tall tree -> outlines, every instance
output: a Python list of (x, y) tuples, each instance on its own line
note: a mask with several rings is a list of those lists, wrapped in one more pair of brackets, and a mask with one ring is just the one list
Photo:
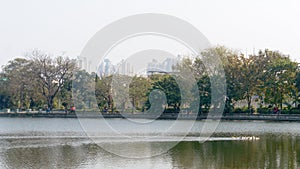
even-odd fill
[(146, 95), (148, 90), (150, 89), (151, 85), (147, 78), (134, 76), (132, 79), (132, 80), (129, 87), (129, 96), (131, 99), (131, 100), (133, 107), (138, 108), (136, 109), (141, 109), (141, 105), (144, 105), (147, 100), (147, 95)]
[[(204, 58), (205, 65), (208, 70), (208, 74), (211, 80), (211, 85), (215, 85), (213, 87), (220, 91), (214, 91), (219, 98), (223, 100), (224, 90), (226, 85), (226, 92), (227, 96), (226, 97), (225, 112), (230, 112), (236, 102), (242, 98), (241, 85), (238, 79), (239, 74), (239, 70), (240, 60), (238, 56), (237, 52), (222, 46), (216, 46), (218, 47), (211, 48), (206, 50), (201, 53)], [(214, 101), (214, 102), (219, 104), (223, 102), (222, 100)], [(220, 61), (216, 60), (216, 59), (220, 58)], [(225, 80), (227, 84), (223, 84)], [(215, 63), (219, 61), (221, 63)]]
[(32, 66), (34, 70), (35, 76), (42, 94), (45, 98), (47, 102), (48, 107), (52, 110), (53, 108), (54, 99), (55, 97), (63, 86), (64, 86), (66, 81), (72, 77), (72, 73), (74, 70), (76, 66), (76, 64), (75, 60), (72, 60), (67, 57), (65, 57), (59, 56), (55, 58), (51, 58), (49, 54), (36, 50), (27, 55), (33, 60)]
[(296, 62), (292, 62), (288, 56), (282, 54), (277, 51), (271, 51), (265, 50), (265, 54), (269, 59), (264, 73), (265, 77), (264, 85), (265, 91), (265, 102), (270, 103), (280, 107), (282, 110), (284, 100), (292, 96), (294, 92), (291, 92), (296, 90), (295, 82), (297, 69), (298, 69), (298, 65)]
[(37, 94), (35, 89), (36, 81), (34, 80), (33, 73), (31, 65), (33, 63), (29, 60), (21, 58), (16, 58), (16, 59), (9, 61), (8, 64), (3, 67), (3, 75), (6, 79), (6, 84), (7, 92), (10, 94), (12, 103), (13, 103), (14, 107), (21, 109), (22, 108), (29, 108), (31, 103)]
[(265, 68), (265, 65), (264, 58), (258, 55), (259, 56), (253, 55), (248, 56), (250, 57), (245, 57), (242, 53), (239, 57), (240, 61), (240, 65), (238, 68), (239, 76), (237, 77), (239, 82), (241, 85), (242, 98), (246, 100), (248, 109), (252, 108), (251, 107), (252, 97), (255, 95), (260, 95), (259, 88), (262, 85), (263, 79), (262, 79)]
[(113, 100), (111, 84), (112, 82), (112, 76), (106, 76), (101, 78), (101, 80), (97, 75), (96, 78), (95, 83), (96, 81), (95, 88), (95, 93), (97, 100), (98, 106), (103, 109), (106, 109), (112, 111), (114, 110), (114, 104)]
[[(155, 81), (152, 85), (152, 87), (148, 93), (147, 95), (151, 94), (151, 92), (155, 90), (161, 92), (156, 92), (156, 94), (165, 94), (167, 100), (166, 101), (168, 107), (172, 107), (176, 110), (178, 110), (180, 109), (181, 101), (181, 96), (180, 89), (174, 78), (170, 75), (163, 75), (163, 76), (159, 81)], [(149, 108), (149, 100), (147, 102)], [(162, 104), (161, 106), (163, 106)]]
[(73, 78), (68, 81), (68, 82), (72, 84), (68, 85), (64, 85), (64, 86), (61, 90), (61, 94), (63, 94), (63, 99), (67, 101), (64, 104), (75, 104), (78, 109), (86, 109), (86, 108), (90, 109), (98, 107), (98, 106), (94, 105), (96, 104), (96, 100), (94, 99), (95, 93), (94, 91), (95, 87), (95, 82), (96, 74), (94, 73), (89, 73), (84, 70), (79, 70), (75, 72), (74, 71)]
[(8, 84), (8, 80), (4, 73), (2, 71), (0, 74), (0, 109), (2, 109), (12, 107), (12, 103), (11, 96), (7, 89)]

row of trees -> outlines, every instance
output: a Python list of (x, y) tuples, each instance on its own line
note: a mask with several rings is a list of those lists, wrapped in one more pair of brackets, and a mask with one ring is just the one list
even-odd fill
[(70, 103), (71, 90), (70, 86), (71, 82), (72, 72), (75, 70), (76, 62), (66, 57), (60, 56), (53, 59), (50, 55), (37, 50), (36, 50), (31, 53), (26, 54), (28, 59), (19, 58), (9, 61), (7, 65), (3, 66), (0, 80), (1, 89), (0, 93), (1, 101), (0, 108), (28, 109), (31, 108), (42, 108), (46, 107), (52, 109), (55, 107), (55, 100), (62, 99), (65, 106)]
[[(19, 58), (13, 60), (3, 67), (0, 76), (0, 108), (38, 109), (46, 107), (51, 109), (56, 108), (66, 108), (76, 103), (77, 108), (81, 109), (98, 108), (105, 111), (140, 111), (153, 110), (154, 112), (162, 108), (166, 110), (177, 111), (183, 108), (188, 109), (196, 104), (200, 112), (207, 112), (212, 105), (212, 83), (217, 82), (211, 78), (220, 79), (217, 74), (211, 73), (211, 68), (207, 59), (214, 61), (214, 56), (218, 56), (221, 61), (214, 69), (224, 71), (226, 82), (220, 86), (226, 86), (226, 101), (225, 112), (231, 112), (234, 108), (236, 103), (241, 100), (247, 100), (246, 108), (250, 110), (252, 106), (253, 96), (258, 96), (256, 100), (261, 106), (268, 105), (276, 106), (282, 109), (285, 104), (288, 108), (299, 103), (300, 80), (300, 75), (298, 67), (298, 63), (292, 61), (288, 56), (276, 51), (265, 50), (253, 55), (245, 56), (244, 54), (222, 47), (215, 47), (202, 52), (201, 55), (193, 58), (186, 57), (173, 67), (175, 73), (167, 74), (155, 74), (147, 77), (115, 75), (99, 78), (96, 73), (90, 73), (80, 70), (76, 67), (76, 60), (69, 59), (68, 57), (59, 56), (54, 58), (48, 54), (35, 50), (27, 55), (27, 59)], [(177, 72), (189, 69), (195, 78), (197, 86), (191, 87), (184, 91), (184, 97), (182, 94), (182, 86), (177, 83), (176, 79), (180, 78)], [(152, 108), (157, 105), (156, 109)]]
[(299, 82), (297, 78), (299, 75), (298, 63), (290, 60), (289, 56), (284, 55), (277, 51), (273, 51), (265, 50), (266, 51), (261, 51), (256, 55), (251, 55), (248, 57), (246, 57), (242, 54), (234, 54), (227, 56), (228, 62), (227, 64), (224, 64), (227, 81), (228, 92), (228, 100), (229, 104), (233, 103), (241, 99), (247, 100), (247, 108), (250, 109), (251, 108), (252, 100), (251, 98), (255, 95), (259, 97), (258, 101), (262, 107), (263, 103), (278, 107), (283, 108), (283, 103), (290, 107), (293, 103), (295, 106), (299, 99)]
[[(226, 78), (227, 93), (226, 106), (225, 111), (229, 112), (234, 108), (236, 103), (241, 100), (246, 100), (247, 104), (246, 108), (250, 110), (252, 106), (253, 96), (258, 96), (256, 100), (262, 108), (264, 105), (280, 107), (282, 110), (284, 103), (289, 109), (292, 105), (296, 106), (299, 102), (300, 81), (300, 75), (298, 65), (298, 63), (291, 60), (288, 55), (285, 55), (277, 51), (262, 50), (256, 55), (252, 55), (246, 56), (242, 53), (237, 52), (223, 47), (215, 47), (217, 48), (209, 49), (201, 54), (208, 58), (211, 55), (219, 56), (221, 58)], [(207, 73), (205, 73), (204, 69), (199, 69), (199, 65), (203, 65), (200, 58), (196, 58), (193, 62), (187, 61), (185, 63), (192, 63), (192, 65), (195, 69), (194, 73), (198, 81), (199, 91), (203, 90), (209, 96), (210, 89), (207, 77)], [(209, 102), (209, 97), (204, 101), (203, 104)]]

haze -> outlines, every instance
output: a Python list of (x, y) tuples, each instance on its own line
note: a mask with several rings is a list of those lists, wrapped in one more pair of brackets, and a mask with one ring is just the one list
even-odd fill
[(300, 61), (300, 52), (298, 42), (300, 38), (300, 26), (299, 22), (300, 10), (300, 2), (296, 0), (277, 1), (265, 0), (254, 0), (242, 1), (234, 0), (218, 1), (214, 0), (200, 1), (180, 1), (168, 0), (162, 1), (156, 0), (148, 1), (137, 0), (117, 1), (115, 0), (103, 1), (92, 0), (88, 1), (74, 1), (69, 0), (61, 1), (57, 0), (45, 1), (34, 0), (20, 1), (14, 0), (6, 1), (2, 0), (0, 3), (0, 65), (6, 64), (8, 60), (21, 56), (35, 48), (55, 54), (64, 52), (72, 58), (76, 58), (88, 40), (99, 30), (106, 25), (118, 19), (135, 14), (146, 13), (159, 13), (172, 15), (185, 20), (197, 27), (209, 40), (214, 45), (222, 45), (251, 54), (259, 49), (266, 49), (277, 50), (290, 55), (293, 60)]

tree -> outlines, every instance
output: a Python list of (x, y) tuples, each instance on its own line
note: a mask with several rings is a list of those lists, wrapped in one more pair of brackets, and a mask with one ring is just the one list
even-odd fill
[(51, 58), (49, 54), (36, 50), (35, 50), (31, 53), (27, 55), (32, 59), (32, 65), (34, 72), (35, 77), (37, 81), (39, 89), (40, 89), (42, 94), (45, 98), (47, 102), (48, 107), (52, 110), (53, 108), (53, 104), (55, 96), (57, 95), (60, 90), (65, 84), (66, 81), (72, 77), (72, 72), (75, 70), (76, 64), (75, 60), (72, 60), (67, 57), (65, 57), (59, 56), (55, 58)]
[(174, 66), (173, 67), (174, 71), (177, 72), (188, 71), (192, 72), (195, 79), (198, 80), (204, 76), (207, 76), (207, 72), (204, 64), (201, 58), (197, 57), (194, 59), (188, 58), (190, 57), (186, 57), (184, 58)]
[(202, 76), (202, 78), (198, 80), (197, 84), (198, 86), (199, 93), (200, 99), (200, 104), (199, 106), (200, 112), (203, 112), (202, 108), (206, 109), (205, 110), (205, 111), (209, 110), (209, 108), (211, 104), (211, 87), (210, 80), (208, 76)]
[(97, 76), (96, 75), (95, 84), (95, 93), (97, 101), (99, 107), (105, 109), (112, 111), (113, 111), (114, 106), (111, 87), (112, 80), (112, 76), (106, 76), (101, 78), (101, 79)]
[(147, 78), (134, 76), (132, 79), (132, 80), (129, 87), (129, 96), (131, 100), (132, 104), (133, 107), (137, 109), (141, 109), (141, 105), (144, 105), (147, 100), (147, 95), (146, 95), (148, 90), (149, 90), (151, 86)]
[(282, 109), (284, 100), (289, 98), (292, 97), (296, 90), (295, 82), (297, 69), (298, 69), (298, 65), (296, 62), (292, 62), (289, 57), (289, 56), (284, 55), (276, 51), (270, 51), (266, 50), (265, 53), (266, 57), (269, 59), (266, 66), (266, 70), (264, 72), (264, 79), (265, 79), (264, 83), (265, 101), (268, 103), (275, 104), (273, 105), (278, 106)]
[(34, 80), (33, 73), (31, 65), (32, 65), (32, 61), (25, 59), (21, 58), (17, 58), (13, 60), (8, 62), (8, 64), (3, 67), (3, 76), (7, 79), (5, 83), (6, 85), (7, 92), (11, 97), (11, 102), (14, 108), (15, 107), (21, 109), (21, 108), (25, 108), (29, 109), (34, 100), (39, 98), (35, 88), (36, 84), (36, 81)]
[(129, 92), (130, 84), (132, 77), (125, 75), (118, 74), (114, 74), (112, 77), (111, 86), (111, 90), (110, 90), (112, 95), (113, 101), (115, 108), (119, 111), (124, 112), (129, 109), (132, 113), (134, 109), (130, 103)]
[[(211, 100), (212, 103), (217, 104), (221, 104), (223, 103), (222, 99), (224, 98), (225, 87), (226, 85), (226, 93), (225, 112), (230, 112), (234, 106), (235, 102), (241, 99), (242, 97), (241, 89), (241, 85), (238, 79), (239, 75), (239, 71), (240, 61), (237, 53), (229, 49), (222, 46), (211, 48), (204, 51), (200, 54), (203, 56), (203, 61), (205, 64), (207, 70), (207, 74), (210, 79), (210, 84), (214, 89), (219, 91), (213, 91), (215, 94), (215, 98), (220, 100)], [(213, 107), (222, 107), (216, 105)], [(226, 81), (226, 84), (223, 83)], [(221, 59), (219, 60), (216, 59)]]
[(293, 94), (294, 98), (294, 103), (296, 103), (294, 104), (299, 103), (299, 99), (300, 95), (299, 96), (300, 86), (300, 74), (299, 65), (296, 73), (295, 86), (297, 90), (296, 91), (295, 90)]
[(248, 110), (252, 109), (251, 108), (252, 96), (257, 95), (261, 95), (259, 91), (259, 88), (262, 84), (263, 80), (262, 78), (264, 73), (265, 65), (264, 59), (263, 56), (258, 55), (258, 56), (254, 55), (250, 55), (247, 59), (242, 53), (239, 57), (240, 61), (240, 66), (239, 66), (237, 71), (239, 72), (238, 80), (241, 85), (242, 99), (246, 99), (247, 103)]
[(95, 93), (94, 88), (95, 90), (95, 84), (96, 74), (94, 73), (90, 74), (84, 70), (79, 70), (75, 72), (74, 71), (73, 78), (66, 82), (68, 82), (72, 84), (70, 85), (65, 85), (61, 90), (62, 95), (63, 93), (63, 97), (66, 101), (70, 101), (63, 104), (76, 104), (77, 109), (81, 109), (90, 108), (88, 109), (99, 107), (97, 106), (96, 106)]
[(5, 77), (4, 73), (1, 73), (0, 76), (0, 109), (8, 108), (12, 106), (11, 98), (10, 94), (7, 89), (8, 84), (7, 77)]
[[(152, 91), (156, 90), (161, 92), (156, 92), (156, 94), (160, 94), (159, 95), (164, 93), (165, 94), (168, 107), (173, 107), (174, 110), (178, 110), (180, 109), (181, 101), (181, 96), (180, 89), (174, 78), (170, 75), (163, 75), (161, 79), (158, 81), (153, 82), (151, 90), (147, 93), (148, 99)], [(150, 107), (149, 98), (146, 105), (149, 109)], [(160, 105), (163, 106), (163, 104)]]

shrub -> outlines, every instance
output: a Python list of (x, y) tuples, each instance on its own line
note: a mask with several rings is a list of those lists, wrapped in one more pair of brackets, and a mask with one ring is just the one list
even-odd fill
[(298, 109), (291, 109), (290, 112), (290, 114), (300, 114), (300, 110)]
[(231, 112), (236, 113), (242, 113), (244, 111), (240, 108), (236, 108)]
[(263, 114), (271, 114), (272, 112), (273, 111), (269, 108), (258, 108), (257, 111), (258, 113)]
[(242, 107), (244, 108), (237, 108), (233, 109), (232, 113), (247, 114), (253, 113), (254, 112), (253, 108), (249, 109), (246, 107)]
[(280, 114), (291, 114), (291, 111), (286, 109), (282, 109), (284, 110), (280, 110)]

